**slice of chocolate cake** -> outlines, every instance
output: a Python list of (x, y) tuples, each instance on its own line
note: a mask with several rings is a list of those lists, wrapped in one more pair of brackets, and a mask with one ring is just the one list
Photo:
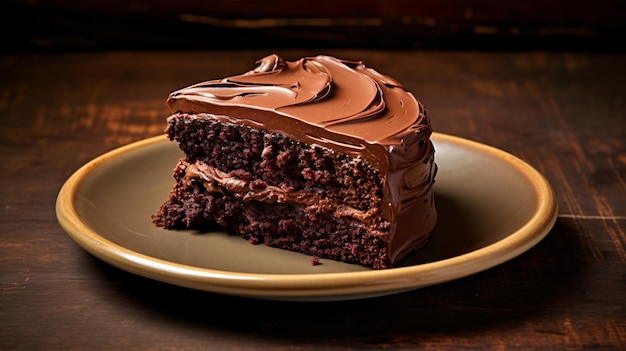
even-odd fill
[(315, 263), (319, 257), (360, 264), (377, 269), (389, 268), (402, 258), (425, 243), (437, 222), (432, 188), (436, 171), (429, 119), (423, 106), (395, 80), (379, 73), (359, 62), (342, 60), (327, 56), (307, 57), (290, 63), (275, 54), (259, 60), (257, 68), (241, 75), (199, 83), (172, 93), (166, 102), (173, 114), (167, 119), (166, 134), (178, 143), (185, 154), (174, 170), (175, 185), (168, 198), (153, 217), (155, 225), (169, 229), (190, 228), (200, 229), (218, 226), (251, 242), (313, 255)]

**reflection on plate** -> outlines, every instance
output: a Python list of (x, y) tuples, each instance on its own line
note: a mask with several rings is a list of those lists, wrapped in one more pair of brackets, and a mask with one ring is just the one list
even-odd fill
[(93, 160), (74, 173), (63, 186), (57, 198), (56, 210), (59, 223), (72, 239), (93, 255), (117, 267), (136, 274), (176, 285), (213, 292), (266, 299), (295, 300), (343, 300), (385, 295), (420, 288), (470, 275), (497, 265), (521, 254), (539, 242), (555, 224), (557, 209), (553, 190), (541, 174), (519, 159), (498, 149), (457, 137), (433, 133), (438, 169), (435, 190), (439, 221), (430, 242), (395, 268), (377, 271), (360, 266), (321, 259), (321, 265), (313, 266), (309, 256), (260, 245), (253, 245), (239, 237), (220, 232), (170, 231), (153, 226), (151, 216), (166, 198), (173, 184), (172, 169), (182, 155), (176, 144), (161, 136), (144, 140), (116, 149)]

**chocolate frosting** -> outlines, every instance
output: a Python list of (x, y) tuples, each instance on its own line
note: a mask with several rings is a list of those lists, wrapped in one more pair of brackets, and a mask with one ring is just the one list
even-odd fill
[(381, 209), (386, 219), (393, 223), (391, 251), (393, 258), (400, 257), (414, 246), (422, 242), (424, 237), (432, 231), (436, 220), (432, 189), (436, 168), (434, 161), (434, 149), (429, 139), (432, 132), (427, 113), (422, 104), (396, 80), (381, 74), (357, 61), (343, 60), (328, 56), (305, 57), (297, 61), (286, 61), (274, 54), (258, 60), (256, 68), (241, 75), (198, 83), (170, 94), (167, 103), (171, 111), (196, 114), (198, 118), (210, 118), (285, 134), (293, 139), (334, 149), (364, 160), (378, 170), (384, 182), (384, 205)]

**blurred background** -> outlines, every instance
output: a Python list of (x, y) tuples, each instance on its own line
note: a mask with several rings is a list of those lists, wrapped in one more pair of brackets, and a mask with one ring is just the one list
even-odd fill
[(306, 1), (266, 0), (262, 1), (240, 0), (187, 1), (163, 0), (138, 0), (130, 1), (108, 0), (74, 1), (70, 0), (4, 0), (0, 6), (0, 24), (3, 36), (2, 50), (6, 52), (40, 51), (193, 49), (286, 48), (321, 47), (393, 49), (459, 49), (514, 50), (522, 49), (623, 51), (626, 46), (626, 1), (610, 0), (577, 1), (555, 0), (502, 1), (496, 0), (392, 0), (386, 1), (364, 0), (328, 0)]

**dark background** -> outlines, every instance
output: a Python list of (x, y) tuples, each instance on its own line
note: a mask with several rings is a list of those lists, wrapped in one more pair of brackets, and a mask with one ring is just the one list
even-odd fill
[(0, 5), (0, 24), (4, 38), (2, 45), (3, 51), (56, 51), (141, 49), (228, 49), (324, 47), (394, 49), (453, 49), (518, 50), (523, 49), (595, 51), (624, 51), (626, 39), (626, 1), (608, 0), (580, 1), (552, 0), (510, 1), (490, 0), (417, 0), (376, 1), (372, 0), (321, 0), (317, 1), (251, 0), (179, 1), (171, 0), (137, 0), (133, 1), (9, 0)]

